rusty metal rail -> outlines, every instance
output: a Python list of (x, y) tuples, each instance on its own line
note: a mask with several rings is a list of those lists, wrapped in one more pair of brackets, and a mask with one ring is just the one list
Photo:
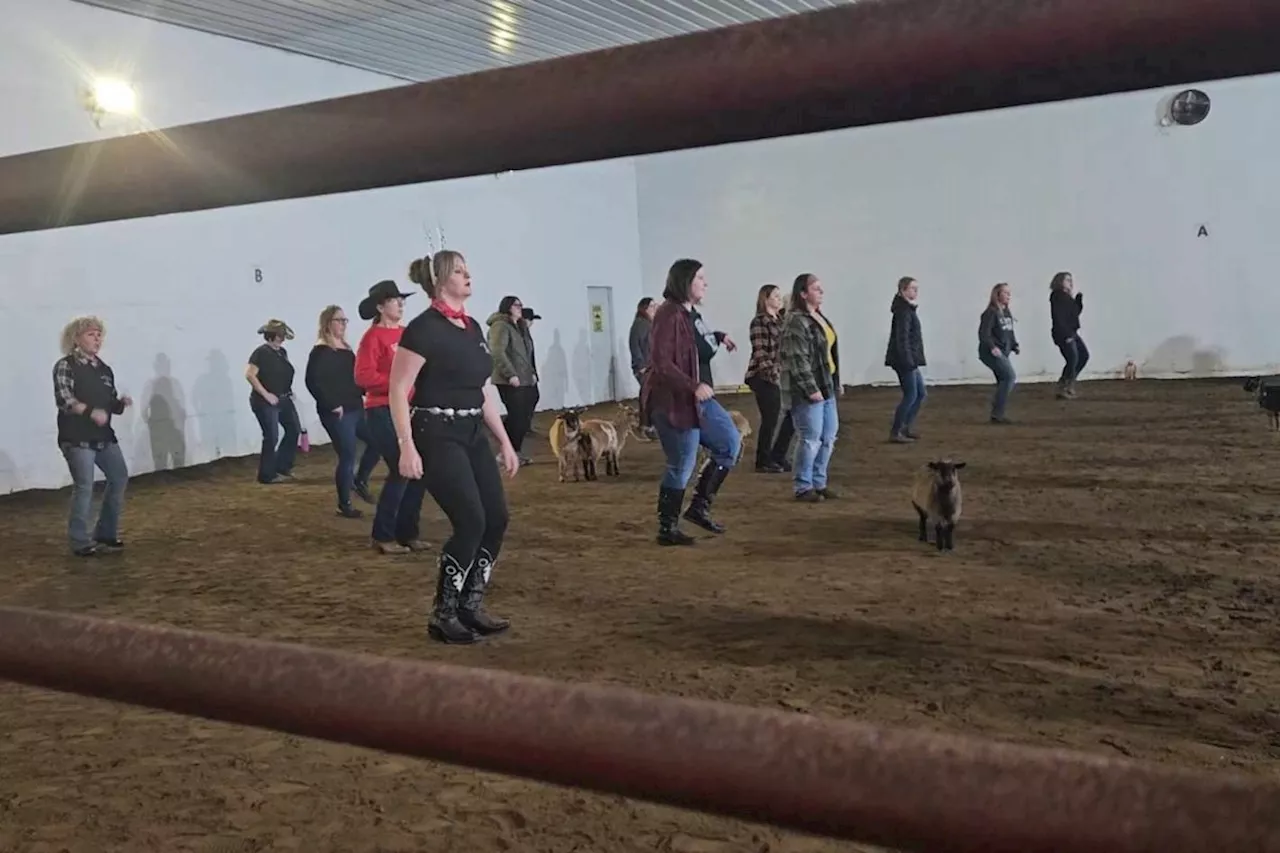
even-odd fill
[(863, 0), (852, 5), (524, 65), (172, 128), (160, 132), (0, 158), (0, 234), (424, 182), (852, 127), (1280, 71), (1280, 0)]
[(931, 853), (1269, 853), (1280, 850), (1280, 785), (1260, 779), (1196, 774), (1112, 759), (645, 694), (623, 689), (570, 684), (497, 672), (360, 655), (16, 608), (0, 608), (0, 678), (25, 684), (607, 792), (842, 838)]

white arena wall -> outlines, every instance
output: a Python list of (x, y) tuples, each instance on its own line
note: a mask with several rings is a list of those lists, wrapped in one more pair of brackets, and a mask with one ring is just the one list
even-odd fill
[(929, 382), (992, 381), (977, 357), (976, 325), (993, 283), (1011, 282), (1022, 353), (1015, 363), (1023, 379), (1056, 378), (1062, 363), (1049, 338), (1048, 283), (1057, 270), (1071, 270), (1086, 301), (1081, 332), (1093, 355), (1085, 378), (1117, 375), (1131, 358), (1145, 378), (1278, 372), (1280, 339), (1271, 329), (1280, 315), (1280, 239), (1280, 161), (1272, 150), (1280, 130), (1280, 75), (1200, 84), (1212, 99), (1211, 113), (1200, 126), (1161, 128), (1157, 106), (1175, 90), (1146, 92), (645, 157), (637, 160), (643, 278), (657, 289), (673, 257), (692, 256), (705, 262), (710, 286), (705, 312), (712, 324), (736, 334), (744, 349), (715, 359), (717, 384), (740, 383), (747, 361), (746, 332), (759, 285), (773, 282), (788, 289), (799, 272), (814, 272), (824, 280), (828, 312), (840, 335), (845, 384), (895, 382), (883, 364), (892, 294), (901, 275), (919, 278)]
[[(465, 251), (476, 282), (472, 310), (484, 320), (506, 293), (515, 293), (545, 318), (535, 325), (544, 408), (577, 404), (591, 395), (587, 286), (611, 286), (614, 306), (613, 336), (621, 363), (619, 394), (635, 393), (626, 365), (626, 332), (640, 289), (634, 170), (629, 160), (37, 232), (0, 237), (0, 292), (8, 333), (0, 339), (3, 392), (18, 414), (0, 424), (0, 492), (65, 486), (70, 480), (57, 447), (51, 374), (61, 327), (75, 313), (98, 313), (109, 327), (103, 353), (123, 390), (138, 403), (115, 423), (134, 474), (256, 453), (261, 441), (242, 372), (260, 324), (270, 317), (286, 319), (298, 334), (288, 349), (296, 368), (299, 411), (314, 443), (327, 442), (301, 378), (320, 310), (332, 301), (352, 315), (368, 287), (381, 278), (394, 278), (410, 290), (405, 271), (414, 253), (426, 251), (428, 232), (441, 228), (449, 247)], [(128, 70), (149, 124), (161, 127), (395, 85), (399, 82), (324, 62), (59, 0), (0, 0), (0, 14), (19, 25), (0, 31), (0, 107), (20, 120), (0, 123), (0, 155), (100, 138), (113, 130), (97, 131), (75, 96), (82, 75)], [(364, 330), (358, 321), (352, 324), (353, 339)], [(426, 307), (421, 293), (409, 305)]]
[[(0, 425), (0, 492), (60, 487), (70, 482), (56, 447), (50, 373), (62, 324), (76, 313), (100, 313), (109, 325), (104, 355), (138, 405), (116, 423), (134, 473), (256, 453), (260, 441), (242, 374), (258, 325), (273, 315), (287, 320), (299, 334), (290, 352), (301, 374), (320, 308), (335, 301), (352, 313), (368, 285), (386, 276), (404, 283), (407, 263), (439, 225), (450, 246), (466, 251), (477, 282), (473, 312), (485, 317), (504, 294), (515, 293), (545, 318), (535, 326), (544, 410), (599, 399), (588, 339), (590, 286), (610, 286), (617, 396), (636, 393), (627, 365), (626, 335), (637, 298), (660, 294), (666, 269), (677, 256), (703, 259), (712, 287), (704, 313), (743, 346), (716, 359), (717, 384), (740, 383), (748, 355), (747, 329), (758, 285), (814, 271), (826, 282), (828, 311), (840, 331), (846, 384), (890, 382), (882, 363), (894, 282), (904, 273), (920, 279), (930, 383), (990, 381), (976, 357), (976, 321), (993, 282), (1011, 282), (1023, 351), (1017, 365), (1024, 380), (1056, 377), (1060, 360), (1048, 337), (1047, 284), (1055, 270), (1070, 269), (1085, 295), (1084, 335), (1094, 355), (1087, 376), (1113, 376), (1132, 358), (1146, 378), (1280, 372), (1280, 343), (1268, 331), (1280, 299), (1270, 280), (1280, 249), (1269, 238), (1280, 230), (1280, 167), (1269, 157), (1272, 131), (1280, 128), (1280, 75), (1202, 84), (1214, 101), (1208, 120), (1192, 128), (1160, 128), (1156, 111), (1166, 90), (577, 166), (0, 237), (0, 297), (10, 332), (0, 340), (3, 390), (19, 414)], [(78, 102), (75, 89), (91, 74), (125, 74), (137, 84), (148, 126), (162, 127), (390, 86), (400, 81), (308, 58), (59, 0), (0, 0), (0, 103), (15, 120), (0, 123), (0, 156), (137, 130), (116, 123), (97, 130)], [(315, 444), (326, 442), (299, 376), (299, 409)]]

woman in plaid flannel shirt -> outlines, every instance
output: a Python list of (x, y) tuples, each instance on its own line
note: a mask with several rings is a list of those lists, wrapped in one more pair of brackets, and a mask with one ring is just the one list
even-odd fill
[(761, 416), (756, 452), (755, 470), (759, 473), (779, 473), (792, 470), (786, 456), (794, 433), (789, 405), (779, 431), (778, 424), (783, 405), (780, 387), (781, 372), (780, 349), (782, 324), (781, 315), (783, 296), (777, 285), (765, 284), (758, 292), (755, 315), (749, 328), (752, 351), (744, 381), (754, 394)]

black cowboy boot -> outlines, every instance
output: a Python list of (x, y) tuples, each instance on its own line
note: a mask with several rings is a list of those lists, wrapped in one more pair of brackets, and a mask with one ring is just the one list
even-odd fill
[(459, 607), (461, 595), (469, 573), (451, 555), (442, 552), (439, 561), (439, 569), (436, 594), (428, 625), (428, 632), (432, 639), (449, 644), (471, 644), (477, 642), (479, 636), (459, 620)]
[(731, 469), (717, 465), (709, 459), (704, 465), (695, 489), (694, 496), (684, 514), (685, 519), (713, 533), (724, 533), (725, 527), (712, 519), (709, 514), (710, 507), (715, 496)]
[(475, 565), (468, 574), (461, 593), (458, 614), (458, 619), (464, 627), (481, 636), (487, 636), (505, 632), (510, 626), (509, 620), (492, 616), (483, 610), (483, 598), (492, 570), (494, 559), (488, 549), (482, 548), (478, 552)]
[(679, 517), (684, 498), (684, 490), (660, 487), (657, 510), (659, 523), (659, 529), (657, 540), (660, 545), (669, 546), (683, 546), (695, 544), (695, 540), (679, 529)]

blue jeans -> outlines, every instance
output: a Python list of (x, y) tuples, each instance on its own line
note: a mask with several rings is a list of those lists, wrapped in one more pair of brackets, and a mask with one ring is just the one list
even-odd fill
[(1058, 343), (1058, 347), (1064, 359), (1064, 367), (1060, 377), (1059, 383), (1064, 384), (1075, 381), (1089, 361), (1090, 353), (1082, 338), (1077, 335), (1069, 341)]
[(918, 367), (907, 369), (895, 368), (902, 393), (902, 398), (895, 411), (890, 435), (899, 435), (911, 427), (927, 397), (926, 385), (922, 372)]
[(713, 398), (699, 404), (699, 425), (687, 430), (680, 430), (671, 426), (665, 412), (653, 411), (652, 419), (666, 458), (666, 469), (660, 484), (665, 488), (684, 490), (693, 474), (699, 445), (707, 449), (714, 463), (725, 468), (734, 468), (741, 448), (741, 436), (728, 412)]
[(795, 454), (793, 468), (794, 491), (798, 494), (811, 490), (818, 490), (827, 488), (829, 464), (838, 430), (838, 413), (836, 399), (834, 395), (820, 402), (792, 402), (791, 415), (799, 440)]
[(259, 423), (263, 436), (258, 471), (258, 481), (264, 483), (272, 481), (276, 476), (290, 474), (294, 466), (301, 430), (298, 414), (292, 396), (280, 396), (276, 405), (270, 405), (258, 393), (251, 395), (251, 408)]
[[(73, 550), (89, 547), (96, 542), (110, 542), (118, 539), (119, 522), (129, 475), (123, 454), (118, 443), (111, 443), (99, 450), (90, 447), (66, 446), (62, 448), (73, 481), (68, 526), (68, 537)], [(89, 522), (92, 511), (95, 466), (103, 471), (106, 478), (104, 496), (96, 526), (91, 537), (89, 531)]]
[(388, 406), (379, 406), (365, 410), (369, 437), (388, 466), (387, 476), (378, 497), (372, 529), (372, 537), (375, 542), (409, 544), (419, 538), (421, 508), (426, 494), (427, 478), (423, 477), (416, 480), (406, 480), (399, 472), (399, 445), (390, 411)]
[(997, 356), (984, 347), (980, 347), (978, 355), (982, 363), (992, 371), (997, 383), (997, 387), (991, 403), (991, 419), (1004, 419), (1008, 399), (1016, 383), (1017, 377), (1010, 358), (1004, 354)]
[[(339, 507), (349, 507), (351, 503), (351, 492), (355, 482), (367, 483), (380, 457), (377, 449), (368, 438), (363, 408), (344, 410), (340, 416), (329, 410), (319, 414), (321, 423), (330, 437), (338, 460), (335, 472), (335, 482)], [(360, 459), (359, 470), (356, 469), (357, 444), (359, 438), (364, 438), (367, 446), (363, 455)]]

